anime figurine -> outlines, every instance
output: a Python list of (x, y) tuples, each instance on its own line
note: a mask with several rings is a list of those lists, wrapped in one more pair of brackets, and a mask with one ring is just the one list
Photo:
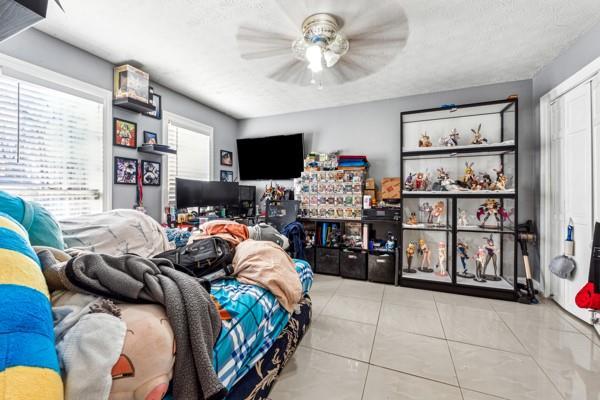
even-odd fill
[(463, 268), (462, 272), (457, 272), (457, 275), (466, 278), (470, 279), (475, 277), (475, 275), (468, 272), (468, 264), (467, 262), (470, 258), (467, 252), (469, 248), (467, 244), (462, 240), (459, 239), (457, 243), (457, 248), (458, 256), (460, 259)]
[(418, 223), (417, 217), (415, 212), (411, 212), (411, 213), (408, 219), (407, 224), (410, 225), (417, 225)]
[(457, 146), (460, 135), (456, 128), (455, 128), (453, 129), (452, 129), (448, 136), (444, 136), (439, 139), (439, 143), (444, 146), (450, 147)]
[(482, 190), (493, 190), (492, 188), (493, 184), (492, 180), (489, 174), (487, 173), (482, 173), (480, 178), (479, 181), (479, 186), (480, 186)]
[(480, 123), (477, 129), (478, 130), (471, 129), (472, 132), (474, 136), (472, 141), (471, 144), (480, 145), (488, 142), (488, 140), (487, 139), (482, 137), (481, 130), (481, 125)]
[(440, 221), (445, 209), (445, 205), (444, 201), (439, 201), (434, 204), (433, 209), (431, 213), (429, 218), (428, 223), (433, 224), (435, 218), (435, 224), (437, 225), (441, 225)]
[(415, 273), (418, 272), (414, 269), (412, 269), (412, 261), (416, 250), (416, 246), (415, 242), (410, 242), (407, 247), (406, 250), (407, 264), (407, 268), (403, 268), (403, 272), (411, 273)]
[(414, 181), (416, 174), (412, 173), (409, 173), (404, 182), (404, 190), (409, 191), (415, 190), (414, 189)]
[(486, 282), (483, 272), (483, 267), (486, 255), (486, 251), (480, 246), (479, 247), (475, 257), (476, 269), (475, 277), (473, 279), (478, 282)]
[(418, 147), (430, 147), (433, 145), (428, 134), (427, 136), (427, 132), (423, 132), (425, 133), (422, 133), (418, 143)]
[(465, 174), (463, 177), (463, 185), (468, 189), (473, 190), (477, 190), (479, 187), (479, 182), (474, 172), (473, 165), (475, 164), (472, 162), (466, 162), (465, 165), (465, 171), (464, 169)]
[(417, 173), (414, 179), (414, 190), (422, 191), (426, 191), (429, 185), (429, 178), (428, 173), (418, 172)]
[(437, 180), (432, 185), (432, 190), (435, 191), (439, 191), (443, 190), (442, 183), (449, 179), (449, 175), (447, 171), (446, 171), (442, 168), (438, 168), (437, 171)]
[(433, 212), (433, 208), (427, 201), (419, 206), (419, 211), (421, 212), (422, 216), (421, 220), (430, 223), (429, 221), (432, 219), (431, 214)]
[(458, 211), (457, 220), (457, 225), (460, 227), (464, 227), (468, 225), (468, 218), (466, 210), (459, 209)]
[(418, 269), (422, 272), (430, 273), (434, 271), (431, 267), (431, 256), (430, 251), (424, 239), (420, 239), (418, 243), (418, 255), (422, 257), (421, 261), (421, 265)]
[(493, 169), (496, 174), (496, 181), (490, 185), (490, 190), (506, 190), (507, 180), (508, 180), (503, 171), (503, 167), (502, 165), (497, 169)]
[(446, 266), (446, 243), (441, 241), (438, 245), (438, 265), (437, 263), (438, 270), (435, 274), (439, 276), (447, 276), (448, 274)]
[(388, 251), (394, 251), (396, 248), (396, 242), (395, 238), (392, 233), (393, 232), (388, 232), (387, 236), (388, 236), (385, 246), (385, 249)]
[[(487, 221), (492, 215), (496, 221), (496, 228), (500, 227), (502, 222), (506, 220), (510, 217), (509, 213), (503, 208), (497, 200), (493, 199), (487, 199), (484, 203), (479, 206), (477, 213), (477, 219), (481, 222), (480, 227), (490, 227), (485, 225)], [(483, 221), (481, 221), (481, 216), (485, 215)]]
[[(486, 257), (484, 267), (484, 273), (483, 275), (485, 279), (493, 281), (497, 281), (501, 280), (497, 273), (497, 260), (496, 247), (493, 239), (493, 235), (490, 234), (489, 238), (484, 238), (486, 241), (484, 248), (486, 252)], [(494, 275), (490, 275), (485, 273), (487, 270), (488, 265), (492, 260), (494, 271)]]

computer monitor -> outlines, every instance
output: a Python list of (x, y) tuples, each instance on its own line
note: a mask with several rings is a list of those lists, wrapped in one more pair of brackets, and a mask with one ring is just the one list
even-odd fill
[(176, 178), (176, 204), (177, 208), (201, 207), (216, 206), (227, 206), (239, 204), (239, 184), (234, 182), (203, 181), (188, 179)]

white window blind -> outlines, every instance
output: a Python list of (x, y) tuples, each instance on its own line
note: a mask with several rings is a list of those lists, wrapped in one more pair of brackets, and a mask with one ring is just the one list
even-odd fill
[(66, 93), (0, 75), (0, 189), (42, 204), (58, 219), (103, 211), (103, 104)]
[(168, 145), (177, 149), (177, 155), (168, 155), (168, 204), (175, 204), (176, 200), (175, 193), (175, 177), (202, 180), (206, 181), (210, 180), (210, 163), (211, 145), (210, 134), (205, 133), (192, 130), (178, 126), (174, 122), (169, 122), (168, 127)]

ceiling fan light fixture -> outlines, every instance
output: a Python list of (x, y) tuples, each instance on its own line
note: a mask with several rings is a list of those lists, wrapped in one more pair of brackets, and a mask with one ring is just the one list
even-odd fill
[(315, 44), (310, 46), (306, 50), (305, 56), (308, 63), (308, 68), (314, 73), (321, 72), (323, 68), (323, 54), (321, 46)]

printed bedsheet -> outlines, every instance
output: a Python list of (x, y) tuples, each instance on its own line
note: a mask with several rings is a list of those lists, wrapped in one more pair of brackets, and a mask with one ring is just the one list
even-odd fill
[[(229, 389), (260, 359), (265, 355), (288, 322), (290, 316), (277, 300), (274, 295), (267, 290), (254, 285), (241, 284), (235, 279), (222, 279), (212, 283), (211, 293), (232, 318), (223, 322), (221, 333), (214, 348), (213, 363), (219, 377), (225, 386)], [(313, 274), (309, 264), (302, 260), (294, 260), (297, 271), (301, 280), (304, 294), (308, 293), (312, 284)]]

